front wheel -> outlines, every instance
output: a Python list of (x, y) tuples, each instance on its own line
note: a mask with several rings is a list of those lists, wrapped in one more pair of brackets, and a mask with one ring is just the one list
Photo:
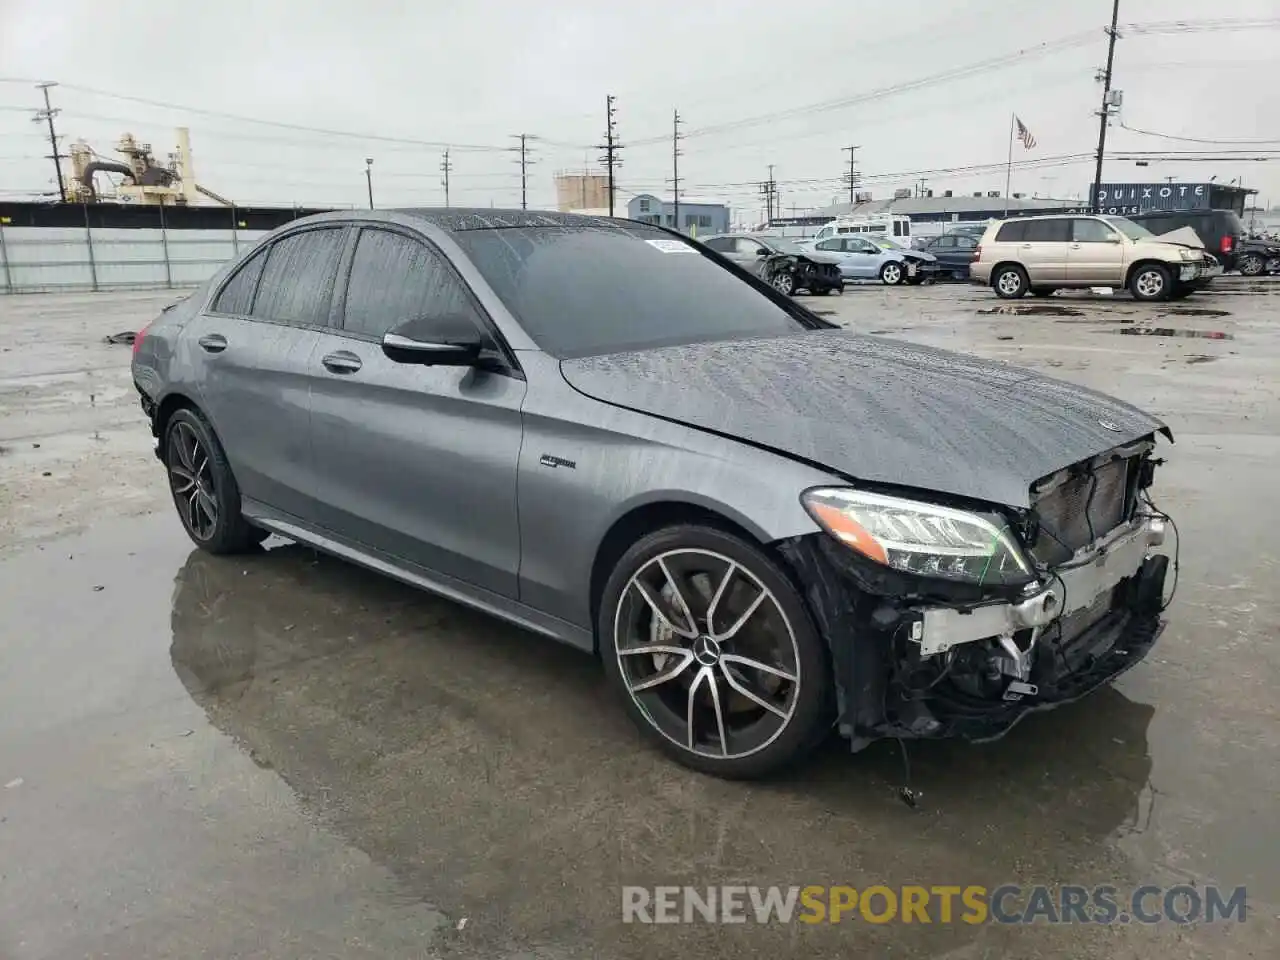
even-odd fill
[(879, 275), (882, 282), (887, 285), (898, 285), (903, 282), (905, 275), (905, 271), (900, 263), (893, 261), (889, 261), (881, 267)]
[(1237, 268), (1242, 275), (1249, 276), (1257, 276), (1262, 274), (1265, 270), (1267, 265), (1262, 256), (1258, 254), (1250, 253), (1242, 256), (1237, 263)]
[(1168, 299), (1172, 290), (1172, 279), (1168, 269), (1159, 264), (1147, 264), (1140, 266), (1134, 273), (1129, 282), (1130, 290), (1135, 299), (1145, 301), (1156, 301)]
[(1026, 294), (1029, 285), (1027, 276), (1021, 267), (1014, 265), (1009, 265), (1000, 268), (991, 278), (991, 285), (999, 297), (1006, 299), (1013, 299), (1022, 297)]
[(164, 462), (168, 471), (172, 498), (184, 528), (190, 538), (198, 547), (214, 554), (242, 553), (262, 542), (268, 533), (249, 524), (242, 515), (239, 489), (224, 452), (210, 425), (198, 411), (184, 407), (173, 413), (165, 427)]
[(792, 274), (784, 272), (779, 272), (772, 278), (771, 283), (774, 288), (779, 292), (787, 296), (792, 296), (795, 291), (795, 280)]
[(832, 723), (832, 681), (827, 651), (798, 592), (777, 562), (757, 546), (725, 531), (699, 525), (680, 525), (652, 532), (633, 545), (616, 565), (603, 592), (597, 627), (605, 669), (634, 723), (664, 752), (687, 767), (725, 778), (746, 779), (769, 775), (805, 756), (820, 740)]

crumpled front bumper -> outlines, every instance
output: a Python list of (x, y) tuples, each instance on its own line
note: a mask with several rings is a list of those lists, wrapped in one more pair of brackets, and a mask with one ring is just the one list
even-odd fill
[[(1168, 559), (1149, 551), (1163, 539), (1163, 530), (1150, 517), (1112, 532), (1084, 560), (1078, 557), (1030, 592), (998, 601), (914, 602), (899, 577), (868, 579), (849, 551), (822, 534), (796, 538), (777, 545), (797, 574), (819, 629), (830, 648), (837, 685), (840, 730), (857, 749), (885, 736), (906, 739), (955, 737), (984, 742), (1000, 737), (1027, 715), (1077, 700), (1120, 675), (1145, 657), (1165, 627), (1161, 614)], [(906, 696), (893, 679), (903, 665), (977, 649), (982, 644), (996, 651), (992, 663), (1009, 655), (1025, 657), (1017, 667), (1025, 672), (998, 696), (972, 696), (942, 683), (922, 696)]]

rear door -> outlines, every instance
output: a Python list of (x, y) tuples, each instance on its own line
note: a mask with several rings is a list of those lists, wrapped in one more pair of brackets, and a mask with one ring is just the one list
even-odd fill
[(839, 263), (839, 267), (842, 277), (848, 278), (853, 276), (850, 258), (844, 250), (844, 240), (837, 238), (830, 238), (818, 242), (814, 246), (814, 251), (835, 258)]
[(1017, 259), (1023, 264), (1032, 285), (1045, 286), (1060, 285), (1066, 282), (1070, 242), (1070, 218), (1032, 219), (1025, 221), (1024, 241), (1017, 247)]
[[(321, 525), (348, 542), (507, 597), (516, 598), (520, 548), (516, 495), (516, 472), (522, 436), (521, 409), (526, 381), (500, 348), (486, 316), (460, 277), (439, 251), (414, 234), (394, 229), (363, 227), (351, 241), (335, 299), (335, 328), (320, 337), (312, 356), (312, 435)], [(392, 327), (412, 318), (417, 339), (429, 339), (433, 328), (446, 340), (462, 325), (487, 339), (486, 367), (429, 366), (394, 362), (382, 350), (381, 339)]]
[(1126, 248), (1118, 232), (1101, 220), (1090, 218), (1072, 218), (1071, 223), (1072, 234), (1069, 252), (1068, 275), (1069, 282), (1117, 288), (1124, 285), (1126, 264), (1125, 260)]
[(308, 518), (314, 505), (309, 437), (309, 359), (321, 331), (327, 327), (334, 279), (346, 232), (345, 224), (312, 227), (282, 236), (250, 257), (213, 298), (210, 311), (193, 320), (183, 331), (183, 348), (189, 350), (201, 388), (200, 401), (220, 439), (244, 497), (298, 517)]

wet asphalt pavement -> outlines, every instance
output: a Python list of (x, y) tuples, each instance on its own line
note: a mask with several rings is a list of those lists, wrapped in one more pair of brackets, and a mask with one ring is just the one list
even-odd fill
[[(805, 303), (861, 330), (1003, 359), (1110, 392), (1162, 415), (1178, 436), (1153, 492), (1181, 529), (1181, 578), (1168, 629), (1148, 660), (1086, 701), (1029, 719), (998, 744), (927, 743), (910, 750), (916, 811), (896, 798), (904, 768), (893, 743), (851, 757), (838, 739), (786, 779), (757, 786), (719, 782), (674, 767), (639, 741), (590, 658), (300, 547), (271, 540), (263, 554), (224, 560), (194, 551), (171, 511), (127, 377), (128, 347), (101, 344), (101, 335), (141, 324), (174, 294), (0, 297), (0, 959), (90, 957), (519, 957), (788, 956), (1104, 958), (1275, 957), (1280, 950), (1277, 709), (1280, 532), (1280, 283), (1226, 278), (1214, 292), (1164, 306), (1083, 295), (1007, 303), (970, 286), (860, 287)], [(1249, 888), (1245, 924), (1021, 927), (944, 925), (641, 926), (620, 923), (621, 885), (834, 884), (1219, 884)]]

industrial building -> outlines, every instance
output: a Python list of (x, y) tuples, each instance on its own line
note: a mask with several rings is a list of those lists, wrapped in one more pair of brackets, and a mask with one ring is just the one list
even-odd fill
[(903, 190), (906, 195), (880, 200), (872, 200), (869, 194), (861, 194), (855, 203), (839, 203), (814, 211), (805, 218), (773, 218), (771, 225), (780, 226), (801, 220), (824, 223), (838, 216), (867, 218), (892, 214), (910, 216), (914, 233), (925, 236), (944, 232), (949, 223), (975, 222), (1036, 214), (1054, 214), (1074, 212), (1087, 208), (1085, 201), (1071, 199), (1029, 198), (1018, 194), (1005, 198), (1000, 191), (975, 192), (970, 195), (956, 194), (948, 190), (938, 195), (914, 196)]
[(714, 200), (691, 197), (681, 197), (679, 201), (679, 224), (676, 223), (676, 209), (673, 201), (663, 199), (651, 194), (638, 194), (627, 202), (627, 216), (632, 219), (674, 228), (692, 236), (729, 232), (730, 212), (726, 205)]

